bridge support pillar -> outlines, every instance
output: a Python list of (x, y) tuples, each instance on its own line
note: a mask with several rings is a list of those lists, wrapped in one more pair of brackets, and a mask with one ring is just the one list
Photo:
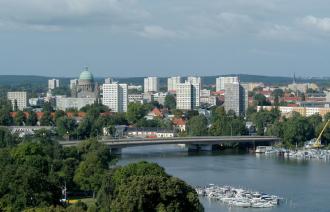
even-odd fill
[(110, 148), (110, 153), (116, 155), (120, 155), (122, 151), (122, 149), (120, 148)]
[(213, 149), (213, 145), (207, 144), (189, 144), (188, 146), (187, 144), (188, 151), (212, 151)]

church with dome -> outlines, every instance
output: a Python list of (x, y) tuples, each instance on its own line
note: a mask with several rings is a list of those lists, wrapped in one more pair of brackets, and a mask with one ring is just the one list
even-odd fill
[(85, 67), (83, 71), (81, 72), (77, 83), (75, 87), (72, 88), (72, 95), (73, 97), (82, 98), (97, 98), (98, 96), (98, 86), (96, 82), (95, 83), (93, 75), (88, 69), (88, 67)]

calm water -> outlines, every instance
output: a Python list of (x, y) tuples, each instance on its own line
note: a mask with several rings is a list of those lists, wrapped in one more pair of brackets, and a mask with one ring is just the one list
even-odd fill
[(284, 211), (311, 212), (310, 211), (320, 212), (323, 211), (330, 211), (330, 163), (315, 161), (299, 161), (274, 158), (257, 157), (252, 154), (226, 153), (188, 153), (186, 150), (174, 145), (167, 146), (160, 146), (138, 147), (124, 149), (121, 157), (119, 161), (121, 165), (142, 160), (152, 161), (157, 163), (164, 167), (169, 174), (176, 176), (184, 180), (191, 185), (197, 185), (202, 186), (212, 183), (222, 185), (229, 185), (246, 188), (266, 193), (278, 195), (286, 199), (284, 203), (278, 207), (265, 209), (229, 208), (227, 206), (215, 201), (210, 201), (205, 198), (200, 198), (206, 211), (230, 211), (234, 212), (269, 211), (273, 212)]

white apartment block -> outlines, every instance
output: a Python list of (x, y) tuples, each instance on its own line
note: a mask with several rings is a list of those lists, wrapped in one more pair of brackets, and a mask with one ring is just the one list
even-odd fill
[(17, 107), (17, 109), (22, 110), (26, 108), (27, 106), (27, 92), (8, 92), (7, 95), (8, 100), (11, 101), (12, 107), (14, 111), (15, 108), (15, 104)]
[(201, 77), (193, 76), (188, 76), (187, 78), (187, 82), (190, 82), (192, 84), (199, 84), (200, 85), (200, 89), (202, 89), (202, 82)]
[(179, 76), (175, 76), (177, 77), (172, 77), (168, 78), (167, 82), (168, 92), (174, 93), (176, 92), (177, 84), (181, 83), (181, 77)]
[[(293, 112), (296, 112), (303, 116), (308, 116), (306, 117), (316, 114), (318, 114), (323, 117), (324, 116), (328, 113), (330, 112), (330, 108), (328, 107), (297, 107), (283, 106), (279, 106), (278, 109), (281, 113), (282, 116), (287, 116), (287, 117), (291, 116)], [(258, 113), (261, 110), (269, 110), (269, 111), (275, 108), (275, 106), (258, 106), (257, 109)]]
[(102, 101), (103, 105), (107, 106), (113, 112), (126, 112), (127, 110), (128, 95), (127, 94), (127, 84), (119, 84), (115, 82), (116, 83), (113, 83), (103, 84), (103, 96)]
[(57, 79), (52, 79), (48, 80), (48, 89), (51, 90), (55, 89), (55, 88), (59, 87), (59, 85), (60, 81)]
[(157, 77), (146, 77), (148, 78), (144, 78), (144, 93), (153, 92), (158, 92), (159, 86), (158, 88), (159, 84), (159, 81)]
[(236, 77), (220, 77), (216, 78), (216, 91), (224, 90), (225, 88), (225, 84), (230, 83), (239, 83), (239, 79), (236, 75)]
[(71, 89), (75, 88), (78, 84), (78, 79), (73, 79), (71, 80), (70, 81), (70, 89)]
[(187, 81), (185, 83), (181, 83), (177, 84), (176, 94), (177, 94), (176, 100), (177, 104), (177, 106), (176, 104), (177, 109), (186, 110), (191, 110), (195, 109), (200, 106), (200, 85), (199, 83), (193, 84)]

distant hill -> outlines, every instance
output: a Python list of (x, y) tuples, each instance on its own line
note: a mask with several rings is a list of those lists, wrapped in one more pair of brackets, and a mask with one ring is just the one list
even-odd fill
[[(0, 86), (12, 86), (12, 87), (30, 84), (37, 84), (41, 86), (47, 86), (48, 80), (54, 77), (39, 76), (27, 75), (0, 75)], [(262, 82), (268, 84), (286, 84), (292, 82), (292, 78), (288, 77), (271, 76), (253, 75), (243, 74), (239, 75), (241, 82)], [(143, 81), (144, 77), (130, 77), (128, 78), (114, 78), (114, 80), (120, 82), (120, 83), (137, 84), (143, 85)], [(329, 84), (329, 79), (304, 79), (298, 78), (296, 82), (314, 82), (322, 84)], [(215, 78), (219, 76), (203, 76), (202, 79), (204, 85), (215, 84)], [(60, 85), (68, 85), (71, 78), (60, 78)], [(161, 76), (160, 81), (160, 87), (165, 87), (167, 83), (167, 78)], [(100, 77), (95, 77), (96, 81), (103, 84), (104, 78)], [(225, 75), (228, 76), (237, 76), (235, 75)]]

